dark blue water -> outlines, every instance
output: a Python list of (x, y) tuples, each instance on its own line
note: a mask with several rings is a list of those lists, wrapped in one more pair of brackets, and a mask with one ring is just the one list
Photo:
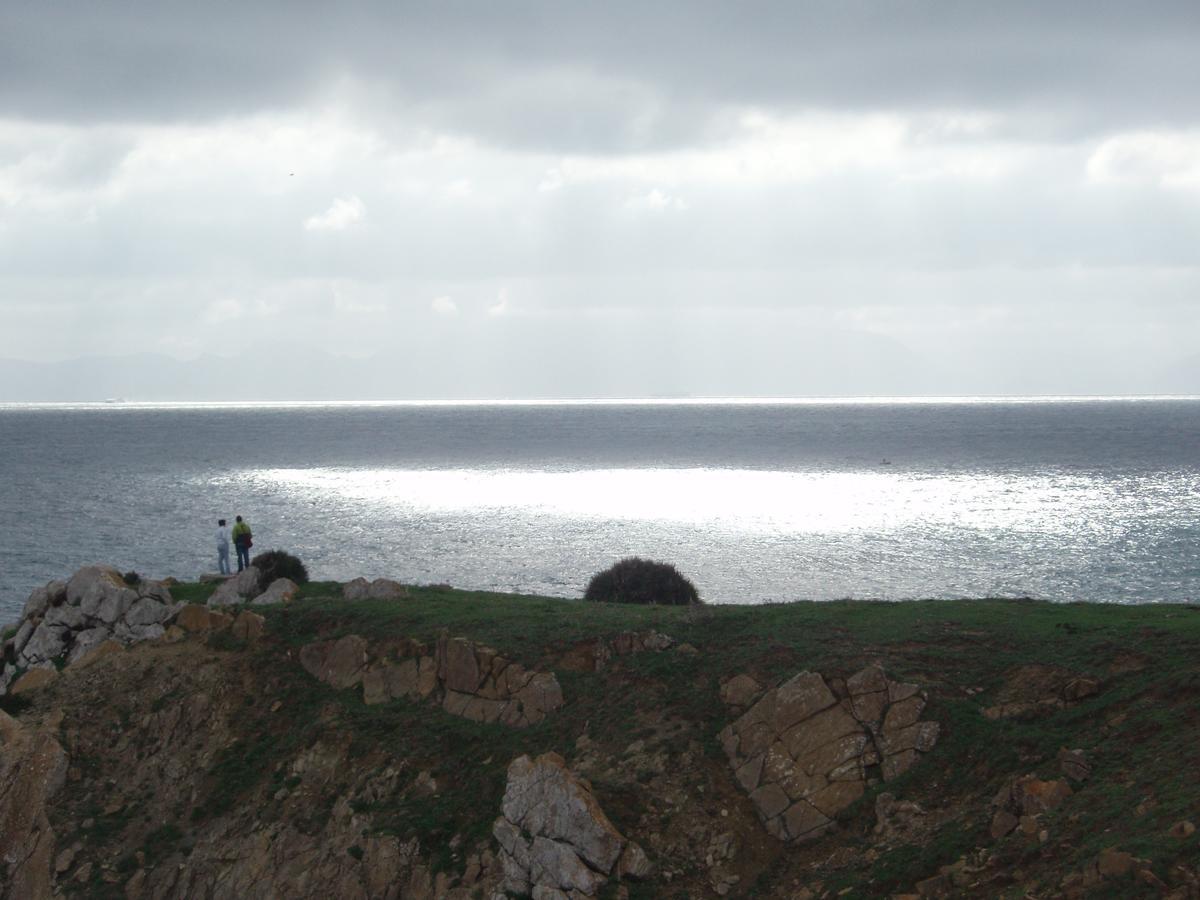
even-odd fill
[(591, 573), (626, 554), (670, 559), (695, 581), (706, 599), (723, 602), (864, 597), (1032, 596), (1056, 600), (1181, 601), (1200, 598), (1200, 400), (1102, 401), (719, 404), (600, 404), (512, 406), (0, 407), (0, 618), (10, 618), (32, 587), (96, 560), (155, 576), (190, 578), (216, 568), (211, 536), (217, 518), (244, 514), (255, 528), (256, 548), (283, 547), (303, 556), (315, 578), (389, 575), (408, 582), (449, 582), (458, 586), (578, 596)]

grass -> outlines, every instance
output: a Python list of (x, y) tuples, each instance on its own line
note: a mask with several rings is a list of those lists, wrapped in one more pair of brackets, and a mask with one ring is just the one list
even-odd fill
[[(407, 787), (418, 771), (427, 771), (440, 787), (435, 794), (402, 788), (371, 800), (353, 799), (356, 811), (370, 815), (370, 833), (419, 838), (435, 872), (462, 867), (451, 842), (466, 849), (488, 839), (512, 758), (554, 750), (571, 759), (577, 737), (587, 733), (614, 753), (645, 734), (645, 716), (666, 715), (688, 722), (709, 758), (725, 766), (715, 735), (730, 718), (717, 691), (722, 678), (746, 671), (768, 684), (806, 669), (844, 678), (868, 663), (881, 662), (892, 678), (920, 683), (931, 695), (925, 716), (942, 724), (938, 747), (900, 779), (874, 787), (839, 819), (838, 840), (866, 848), (874, 821), (874, 798), (881, 790), (937, 806), (953, 804), (973, 812), (951, 816), (921, 844), (885, 849), (871, 865), (855, 865), (827, 877), (827, 886), (848, 896), (877, 896), (908, 889), (975, 848), (988, 845), (989, 800), (1006, 780), (1025, 774), (1061, 778), (1056, 757), (1060, 747), (1085, 747), (1094, 773), (1060, 809), (1044, 818), (1053, 855), (1017, 834), (994, 845), (1000, 857), (1031, 872), (1079, 870), (1106, 847), (1116, 845), (1146, 859), (1162, 878), (1188, 851), (1166, 829), (1200, 809), (1200, 783), (1193, 776), (1194, 749), (1200, 739), (1200, 612), (1184, 606), (1059, 605), (1011, 600), (805, 603), (697, 608), (611, 605), (543, 597), (454, 590), (443, 586), (413, 587), (405, 600), (345, 602), (336, 582), (303, 584), (294, 604), (256, 609), (268, 618), (267, 642), (247, 649), (228, 637), (209, 640), (208, 648), (260, 654), (253, 667), (271, 674), (271, 686), (247, 704), (240, 739), (221, 753), (206, 776), (203, 800), (191, 813), (198, 824), (250, 803), (269, 811), (275, 795), (307, 788), (285, 765), (334, 727), (351, 735), (351, 764), (367, 773), (403, 759)], [(568, 704), (537, 727), (518, 730), (451, 717), (433, 705), (401, 699), (366, 707), (358, 690), (334, 691), (307, 675), (295, 660), (294, 650), (312, 641), (359, 633), (373, 642), (402, 637), (432, 642), (445, 630), (489, 645), (513, 660), (555, 670)], [(980, 711), (998, 701), (1007, 672), (1030, 663), (1058, 667), (1100, 680), (1100, 694), (1032, 718), (988, 719)], [(559, 656), (577, 642), (653, 628), (699, 649), (697, 654), (647, 652), (615, 660), (605, 673), (571, 672), (556, 665)], [(627, 786), (595, 783), (598, 799), (620, 828), (635, 827), (644, 798)], [(216, 585), (179, 585), (171, 589), (176, 599), (203, 603)], [(790, 877), (782, 863), (765, 871), (758, 884), (764, 892)], [(1138, 670), (1116, 671), (1114, 663), (1140, 656)], [(655, 884), (636, 887), (632, 896), (661, 896)], [(179, 836), (164, 832), (157, 840), (167, 853)], [(321, 804), (334, 797), (315, 800), (312, 828), (320, 828)], [(265, 708), (277, 698), (287, 713), (274, 717)]]

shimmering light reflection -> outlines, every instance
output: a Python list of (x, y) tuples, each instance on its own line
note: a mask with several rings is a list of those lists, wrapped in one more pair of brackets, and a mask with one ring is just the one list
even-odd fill
[(1006, 476), (989, 473), (935, 476), (882, 472), (806, 473), (706, 468), (702, 469), (614, 469), (575, 471), (340, 469), (265, 469), (250, 474), (284, 491), (390, 506), (397, 512), (501, 514), (511, 512), (597, 520), (676, 523), (738, 531), (795, 534), (833, 534), (864, 530), (877, 532), (923, 526), (1035, 532), (1043, 534), (1086, 531), (1103, 534), (1112, 528), (1114, 508), (1122, 504), (1120, 484), (1081, 476)]

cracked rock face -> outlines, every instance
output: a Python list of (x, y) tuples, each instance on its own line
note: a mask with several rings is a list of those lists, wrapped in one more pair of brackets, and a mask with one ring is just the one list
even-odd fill
[(565, 704), (562, 689), (554, 673), (530, 670), (499, 655), (495, 650), (465, 639), (442, 636), (434, 647), (406, 639), (373, 648), (360, 636), (352, 635), (340, 639), (306, 645), (300, 652), (300, 663), (315, 677), (339, 689), (362, 684), (364, 702), (370, 705), (401, 697), (438, 702), (447, 713), (476, 721), (522, 728), (537, 723)]
[(55, 836), (46, 814), (46, 805), (64, 785), (67, 771), (67, 756), (51, 731), (28, 728), (0, 711), (0, 860), (4, 866), (0, 889), (6, 897), (42, 900), (53, 895), (52, 862), (54, 858)]
[(890, 681), (880, 667), (872, 665), (832, 688), (819, 673), (802, 672), (764, 694), (719, 736), (739, 784), (749, 795), (769, 832), (782, 840), (799, 841), (817, 837), (831, 826), (834, 815), (862, 796), (869, 778), (889, 780), (905, 772), (937, 742), (939, 724), (918, 719), (927, 701), (917, 686)]
[(603, 812), (586, 782), (573, 775), (558, 754), (546, 753), (533, 760), (525, 754), (510, 764), (501, 817), (494, 822), (493, 833), (499, 843), (505, 872), (504, 889), (516, 895), (571, 900), (593, 897), (612, 874), (641, 877), (651, 870), (642, 848), (621, 836)]

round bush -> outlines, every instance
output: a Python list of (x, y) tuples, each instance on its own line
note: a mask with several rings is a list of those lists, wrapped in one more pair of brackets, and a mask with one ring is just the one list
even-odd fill
[(630, 557), (619, 561), (609, 568), (593, 576), (585, 592), (585, 600), (589, 601), (640, 604), (678, 605), (697, 604), (701, 602), (696, 587), (671, 564)]
[(273, 581), (279, 578), (287, 578), (298, 584), (306, 583), (309, 579), (306, 568), (298, 557), (280, 550), (270, 550), (256, 556), (251, 560), (251, 564), (259, 569), (263, 584), (268, 585)]

